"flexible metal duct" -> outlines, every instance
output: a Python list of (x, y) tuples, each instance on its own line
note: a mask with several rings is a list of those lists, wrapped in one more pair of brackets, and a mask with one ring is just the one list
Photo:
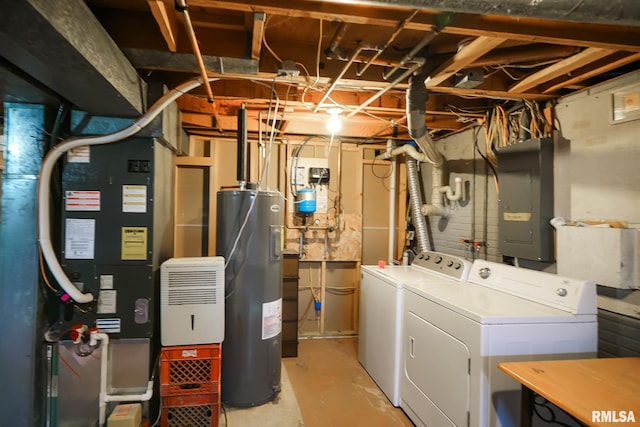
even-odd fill
[(419, 178), (417, 162), (414, 158), (407, 157), (406, 160), (408, 183), (407, 183), (409, 191), (411, 206), (411, 218), (415, 229), (417, 240), (418, 251), (422, 252), (430, 250), (426, 220), (426, 217), (421, 213), (422, 202), (422, 198), (420, 193)]

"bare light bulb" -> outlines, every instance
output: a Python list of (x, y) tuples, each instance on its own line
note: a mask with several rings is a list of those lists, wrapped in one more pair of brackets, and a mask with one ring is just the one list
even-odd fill
[(342, 110), (338, 108), (333, 108), (328, 111), (330, 115), (330, 117), (326, 124), (327, 130), (333, 134), (334, 134), (340, 131), (342, 127), (342, 122), (339, 116)]

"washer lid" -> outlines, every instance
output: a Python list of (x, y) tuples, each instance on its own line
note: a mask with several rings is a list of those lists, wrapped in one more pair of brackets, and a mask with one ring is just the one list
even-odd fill
[(408, 283), (420, 283), (424, 284), (439, 283), (448, 283), (453, 284), (458, 283), (458, 281), (441, 274), (434, 272), (427, 272), (414, 266), (399, 266), (395, 265), (382, 268), (370, 265), (372, 266), (362, 266), (361, 269), (370, 273), (375, 276), (392, 283), (397, 287), (401, 287)]
[(595, 282), (580, 280), (545, 272), (532, 270), (483, 260), (474, 260), (469, 277), (469, 282), (546, 305), (575, 314), (597, 314), (597, 299)]
[(453, 284), (437, 283), (424, 284), (416, 282), (404, 285), (404, 298), (423, 297), (481, 324), (515, 324), (548, 323), (587, 322), (596, 322), (596, 315), (575, 315), (566, 311), (562, 310), (489, 288), (468, 282), (458, 282)]

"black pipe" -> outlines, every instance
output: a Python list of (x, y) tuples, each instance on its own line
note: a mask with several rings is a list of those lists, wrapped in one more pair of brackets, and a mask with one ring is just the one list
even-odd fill
[(243, 106), (238, 110), (237, 135), (237, 179), (240, 184), (241, 188), (248, 182), (247, 151), (248, 132), (247, 125), (247, 110)]

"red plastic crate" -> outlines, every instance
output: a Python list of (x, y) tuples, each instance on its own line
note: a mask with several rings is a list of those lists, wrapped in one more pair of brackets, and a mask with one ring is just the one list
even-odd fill
[(161, 427), (218, 427), (219, 423), (219, 405), (203, 405), (199, 406), (171, 407), (162, 409), (161, 423)]
[(195, 394), (220, 393), (220, 360), (221, 348), (219, 343), (209, 345), (162, 347), (160, 374), (160, 393), (161, 397)]

